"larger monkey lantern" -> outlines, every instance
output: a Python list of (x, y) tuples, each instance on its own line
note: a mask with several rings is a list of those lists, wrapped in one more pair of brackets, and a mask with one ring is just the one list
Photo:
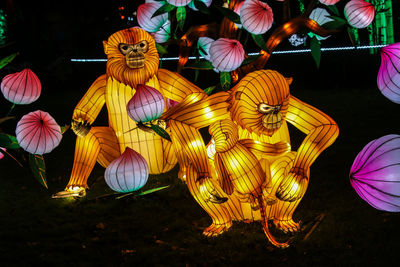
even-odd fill
[[(204, 95), (203, 91), (179, 75), (163, 69), (158, 69), (159, 59), (154, 40), (147, 32), (139, 28), (130, 28), (113, 33), (104, 43), (104, 51), (108, 58), (106, 74), (100, 76), (91, 86), (77, 105), (73, 113), (71, 126), (77, 136), (72, 173), (65, 190), (54, 195), (54, 197), (84, 196), (87, 188), (87, 180), (96, 162), (105, 167), (124, 152), (126, 147), (129, 147), (142, 155), (147, 161), (150, 174), (157, 174), (169, 171), (177, 163), (177, 158), (181, 158), (179, 151), (175, 151), (171, 143), (154, 133), (142, 130), (128, 115), (126, 106), (135, 93), (137, 85), (144, 84), (152, 87), (159, 91), (164, 96), (164, 100), (171, 99), (178, 102), (184, 101), (189, 104), (197, 100)], [(105, 103), (107, 108), (109, 125), (105, 127), (91, 127)]]

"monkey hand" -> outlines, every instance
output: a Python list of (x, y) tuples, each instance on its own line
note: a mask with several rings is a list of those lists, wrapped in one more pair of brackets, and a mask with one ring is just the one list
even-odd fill
[(276, 192), (276, 195), (280, 200), (285, 201), (292, 202), (298, 200), (302, 198), (307, 188), (308, 184), (308, 179), (303, 172), (294, 172), (292, 169), (288, 174), (283, 180), (279, 186)]
[(199, 183), (199, 188), (200, 194), (205, 202), (211, 201), (209, 202), (216, 204), (221, 204), (229, 200), (225, 197), (220, 196), (212, 182), (210, 177), (204, 177), (200, 180), (197, 180), (197, 183)]
[(85, 137), (89, 132), (91, 128), (90, 124), (88, 122), (84, 121), (78, 121), (73, 119), (71, 122), (71, 128), (76, 135), (80, 137)]

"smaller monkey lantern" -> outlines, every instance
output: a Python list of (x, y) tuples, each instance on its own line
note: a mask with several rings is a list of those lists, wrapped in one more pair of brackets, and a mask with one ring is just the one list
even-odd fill
[(395, 43), (384, 47), (381, 51), (381, 65), (378, 74), (377, 79), (377, 83), (378, 87), (384, 96), (395, 103), (400, 104), (400, 50), (400, 43)]
[(62, 136), (60, 126), (56, 122), (50, 115), (49, 113), (38, 110), (37, 111), (28, 113), (21, 118), (16, 127), (16, 137), (19, 144), (23, 149), (32, 154), (36, 154), (40, 155), (51, 152), (54, 148), (58, 146), (61, 140)]
[(268, 31), (271, 27), (273, 22), (273, 13), (271, 7), (267, 4), (261, 1), (257, 0), (246, 0), (240, 10), (240, 19), (243, 26), (248, 32), (255, 34), (263, 34)]
[(41, 93), (41, 85), (40, 81), (36, 75), (29, 69), (27, 68), (22, 71), (6, 75), (3, 79), (1, 83), (1, 90), (5, 98), (11, 102), (15, 104), (29, 104), (37, 100)]
[(350, 171), (350, 180), (351, 184), (361, 198), (377, 209), (392, 212), (400, 212), (400, 135), (391, 134), (372, 141), (366, 145), (356, 157)]
[(168, 14), (166, 13), (153, 17), (152, 17), (155, 12), (162, 6), (162, 4), (158, 2), (151, 2), (143, 4), (142, 4), (138, 7), (137, 12), (137, 18), (139, 26), (143, 29), (149, 32), (154, 32), (158, 31), (163, 24), (168, 20)]
[(239, 41), (232, 39), (223, 38), (219, 38), (219, 39), (215, 41), (211, 44), (209, 52), (210, 52), (210, 60), (212, 64), (218, 71), (223, 72), (229, 72), (234, 70), (238, 68), (242, 63), (244, 59), (244, 51), (243, 47)]
[(145, 185), (148, 179), (149, 171), (148, 165), (145, 159), (138, 153), (131, 148), (127, 147), (120, 157), (111, 162), (107, 168), (106, 168), (104, 177), (107, 184), (111, 189), (117, 192), (126, 193), (139, 190), (141, 188)]
[(372, 4), (362, 0), (350, 0), (346, 5), (344, 9), (344, 13), (347, 20), (349, 24), (355, 28), (359, 28), (359, 29), (368, 27), (370, 25), (374, 18), (375, 14), (375, 9), (373, 5)]
[(136, 122), (149, 122), (153, 120), (158, 119), (164, 111), (165, 103), (162, 94), (155, 89), (149, 86), (138, 84), (136, 92), (127, 105), (128, 116)]

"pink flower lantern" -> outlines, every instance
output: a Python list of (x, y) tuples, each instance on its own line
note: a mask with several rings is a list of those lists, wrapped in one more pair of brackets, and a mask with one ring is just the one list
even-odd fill
[(54, 148), (58, 146), (61, 140), (62, 136), (60, 127), (52, 117), (48, 113), (43, 111), (37, 110), (37, 111), (29, 113), (23, 116), (17, 124), (16, 129), (16, 137), (19, 144), (23, 149), (32, 154), (38, 154), (40, 155), (51, 152)]
[(144, 157), (135, 151), (128, 147), (127, 147), (120, 157), (111, 162), (107, 168), (106, 168), (104, 177), (107, 184), (111, 189), (118, 192), (125, 193), (134, 191), (138, 190), (143, 187), (146, 183), (148, 179), (149, 171), (148, 165)]
[[(322, 25), (333, 20), (334, 19), (330, 18), (331, 15), (323, 8), (317, 8), (313, 10), (310, 15), (309, 18), (315, 21), (320, 25)], [(315, 33), (310, 33), (311, 36), (315, 35), (318, 40), (324, 40), (330, 37), (330, 36), (323, 37), (318, 35), (313, 34)]]
[[(214, 39), (207, 37), (199, 37), (197, 44), (197, 47), (199, 51), (199, 54), (205, 58), (206, 60), (210, 61), (210, 52), (209, 52), (212, 42), (214, 42)], [(201, 50), (203, 50), (208, 54), (206, 54)]]
[(367, 202), (376, 209), (393, 212), (400, 212), (400, 135), (391, 134), (372, 141), (365, 146), (357, 156), (351, 168), (350, 175), (350, 180), (351, 184), (361, 198)]
[(400, 66), (400, 43), (395, 43), (384, 47), (381, 51), (381, 65), (378, 73), (377, 80), (378, 87), (384, 96), (395, 103), (400, 104), (400, 72), (399, 74)]
[(156, 43), (163, 43), (169, 40), (171, 31), (171, 23), (168, 19), (159, 29), (159, 30), (151, 34), (155, 40)]
[(11, 102), (15, 104), (29, 104), (37, 100), (41, 93), (41, 85), (40, 81), (36, 75), (29, 69), (27, 68), (21, 71), (11, 74), (6, 75), (3, 79), (1, 83), (1, 90), (5, 98)]
[(168, 17), (168, 13), (166, 13), (156, 16), (152, 18), (153, 14), (162, 6), (162, 4), (157, 2), (150, 2), (148, 3), (142, 4), (138, 7), (137, 12), (137, 18), (139, 26), (143, 29), (149, 32), (155, 32), (159, 30), (162, 25), (167, 21)]
[(170, 4), (178, 7), (182, 6), (185, 6), (189, 4), (192, 0), (165, 0)]
[(154, 88), (146, 85), (138, 84), (136, 90), (136, 92), (130, 101), (128, 102), (127, 107), (128, 114), (130, 118), (137, 122), (148, 122), (156, 119), (160, 117), (164, 110), (165, 106), (164, 98), (161, 93)]
[(240, 19), (244, 28), (249, 32), (255, 34), (263, 34), (271, 28), (273, 21), (273, 14), (272, 10), (269, 5), (265, 3), (258, 0), (246, 0), (240, 10)]
[(354, 27), (357, 28), (362, 29), (360, 28), (365, 28), (370, 25), (374, 18), (375, 14), (375, 9), (373, 5), (363, 0), (351, 0), (345, 5), (344, 12), (346, 18), (349, 24)]
[(243, 47), (239, 41), (232, 39), (223, 38), (219, 38), (219, 39), (215, 41), (211, 44), (209, 52), (210, 56), (210, 60), (212, 64), (218, 71), (223, 72), (229, 72), (234, 70), (238, 68), (242, 63), (244, 59), (244, 51)]
[(0, 155), (0, 159), (4, 158), (4, 155), (1, 151), (3, 151), (1, 150), (6, 151), (6, 148), (0, 147)]
[(327, 5), (333, 5), (339, 2), (341, 0), (320, 0), (321, 3)]
[[(192, 9), (193, 10), (197, 11), (199, 10), (195, 7), (194, 0), (190, 2), (189, 1), (188, 7)], [(211, 5), (212, 1), (213, 0), (199, 0), (202, 2), (208, 7)]]

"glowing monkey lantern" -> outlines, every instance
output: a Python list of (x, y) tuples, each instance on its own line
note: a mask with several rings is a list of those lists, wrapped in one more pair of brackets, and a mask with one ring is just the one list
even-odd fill
[(381, 65), (378, 73), (377, 80), (378, 87), (384, 96), (395, 103), (400, 104), (400, 50), (400, 43), (396, 43), (383, 47), (381, 51)]
[(372, 141), (365, 146), (356, 157), (350, 171), (350, 180), (351, 184), (361, 198), (367, 202), (376, 209), (393, 212), (400, 212), (400, 135), (390, 134)]
[(166, 13), (153, 17), (152, 17), (155, 12), (162, 6), (162, 4), (158, 2), (150, 2), (148, 3), (142, 4), (138, 7), (137, 12), (137, 18), (139, 26), (145, 30), (149, 32), (156, 32), (161, 28), (168, 19), (168, 14)]
[(375, 9), (373, 5), (363, 0), (351, 0), (345, 5), (344, 12), (346, 18), (349, 24), (354, 27), (359, 29), (368, 27), (371, 23), (373, 20), (375, 16)]
[(218, 71), (225, 72), (229, 72), (234, 70), (238, 68), (242, 63), (244, 59), (244, 51), (243, 47), (239, 41), (232, 39), (223, 38), (219, 38), (219, 39), (211, 43), (210, 50), (209, 49), (210, 56), (210, 60), (212, 64)]
[(149, 122), (156, 119), (160, 117), (164, 110), (165, 104), (164, 99), (160, 92), (153, 88), (149, 86), (138, 84), (136, 92), (127, 105), (127, 109), (129, 117), (133, 119), (136, 122)]
[(134, 191), (138, 190), (143, 187), (146, 183), (149, 175), (148, 166), (146, 161), (140, 154), (133, 150), (128, 147), (121, 156), (116, 159), (109, 164), (105, 171), (104, 177), (107, 184), (111, 189), (118, 192), (125, 193)]
[(36, 75), (29, 69), (24, 69), (22, 71), (6, 75), (2, 80), (1, 85), (1, 90), (5, 98), (11, 102), (15, 104), (29, 104), (37, 100), (41, 93), (41, 85), (40, 81)]
[(249, 32), (255, 34), (262, 34), (266, 32), (271, 28), (273, 21), (273, 14), (272, 10), (269, 5), (261, 1), (257, 0), (246, 0), (240, 9), (240, 19), (244, 28)]
[[(179, 163), (186, 166), (186, 181), (190, 192), (202, 208), (208, 213), (213, 223), (202, 232), (207, 236), (216, 236), (228, 230), (232, 225), (232, 220), (261, 220), (266, 235), (271, 243), (279, 247), (286, 247), (287, 243), (280, 243), (274, 240), (268, 229), (267, 221), (272, 218), (277, 228), (285, 232), (295, 232), (299, 230), (299, 224), (293, 221), (292, 215), (304, 195), (308, 185), (310, 166), (323, 151), (333, 143), (338, 134), (338, 128), (335, 122), (324, 113), (292, 96), (289, 91), (289, 85), (293, 79), (284, 77), (276, 71), (268, 70), (258, 70), (248, 74), (243, 78), (229, 91), (216, 93), (209, 96), (205, 95), (198, 101), (188, 106), (180, 103), (173, 110), (162, 115), (170, 127), (171, 137), (183, 151), (187, 161)], [(287, 123), (291, 124), (307, 135), (297, 151), (290, 151), (290, 139)], [(209, 126), (213, 138), (207, 146), (203, 142), (199, 129)]]
[(52, 117), (46, 112), (38, 110), (38, 111), (28, 113), (21, 118), (16, 127), (16, 137), (20, 146), (29, 153), (34, 154), (38, 154), (40, 155), (51, 152), (54, 148), (58, 146), (61, 140), (62, 136), (60, 127)]
[(321, 3), (327, 5), (333, 5), (339, 2), (341, 0), (320, 0)]

